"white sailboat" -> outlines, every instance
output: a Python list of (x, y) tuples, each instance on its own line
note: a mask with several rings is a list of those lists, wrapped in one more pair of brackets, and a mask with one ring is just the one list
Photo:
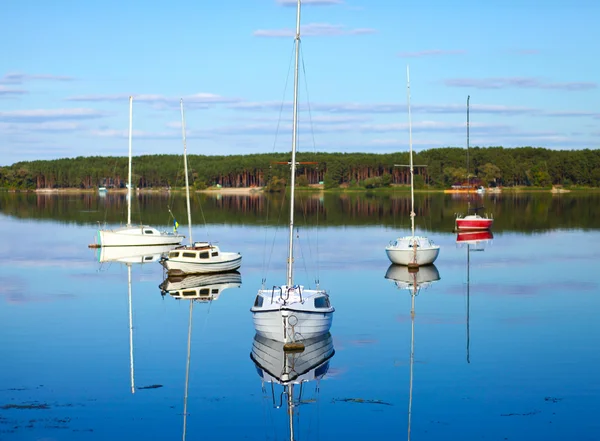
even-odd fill
[(298, 89), (301, 0), (297, 1), (296, 23), (293, 117), (291, 168), (290, 193), (289, 232), (287, 267), (287, 275), (285, 284), (274, 286), (267, 290), (264, 286), (259, 290), (252, 309), (254, 326), (258, 334), (264, 337), (286, 343), (297, 343), (302, 340), (320, 336), (329, 332), (332, 321), (334, 309), (330, 304), (328, 292), (318, 288), (314, 289), (306, 288), (293, 282), (294, 242), (294, 207), (295, 185), (297, 133), (298, 117)]
[(424, 266), (417, 271), (409, 271), (408, 266), (390, 265), (384, 278), (393, 280), (398, 289), (409, 291), (411, 295), (411, 343), (410, 347), (409, 380), (408, 425), (407, 423), (408, 441), (410, 441), (411, 433), (412, 407), (413, 390), (414, 358), (415, 310), (415, 300), (422, 289), (429, 288), (432, 284), (440, 279), (439, 273), (435, 265)]
[(386, 253), (390, 261), (395, 264), (404, 265), (411, 267), (416, 267), (433, 264), (439, 254), (440, 247), (427, 237), (415, 235), (415, 214), (414, 191), (414, 175), (413, 160), (412, 137), (411, 111), (410, 104), (410, 90), (409, 69), (407, 65), (407, 93), (409, 124), (410, 173), (411, 187), (411, 211), (410, 215), (411, 221), (411, 236), (400, 237), (395, 240), (390, 242), (386, 249)]
[(186, 195), (189, 235), (189, 245), (179, 247), (171, 251), (168, 256), (161, 259), (160, 262), (167, 271), (169, 275), (176, 275), (210, 273), (224, 272), (237, 270), (241, 265), (242, 255), (238, 252), (222, 252), (218, 246), (209, 242), (194, 242), (192, 236), (192, 229), (188, 173), (185, 122), (183, 100), (181, 100), (182, 133), (184, 148), (184, 167), (186, 190)]
[(175, 232), (161, 231), (153, 227), (145, 225), (132, 225), (131, 221), (132, 161), (132, 129), (133, 97), (129, 96), (129, 153), (128, 168), (127, 201), (127, 223), (125, 227), (110, 230), (106, 229), (98, 230), (97, 237), (97, 244), (102, 247), (117, 246), (140, 246), (178, 244), (186, 237)]
[[(315, 401), (304, 399), (303, 393), (307, 383), (315, 380), (317, 391), (320, 381), (328, 373), (330, 360), (335, 354), (331, 334), (327, 333), (316, 338), (309, 339), (304, 341), (305, 346), (303, 351), (287, 351), (283, 343), (267, 339), (256, 333), (254, 338), (252, 351), (250, 356), (255, 365), (263, 383), (263, 390), (266, 394), (265, 384), (269, 384), (273, 408), (278, 408), (286, 406), (289, 424), (289, 437), (290, 441), (297, 439), (295, 435), (294, 418), (300, 418), (296, 409), (299, 405)], [(281, 385), (282, 391), (277, 394), (276, 387)], [(294, 390), (295, 386), (298, 393), (296, 398)]]

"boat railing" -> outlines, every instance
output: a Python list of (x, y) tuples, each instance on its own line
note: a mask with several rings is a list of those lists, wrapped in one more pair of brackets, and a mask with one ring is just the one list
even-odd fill
[(279, 290), (279, 297), (282, 298), (283, 294), (282, 290), (280, 286), (276, 286), (274, 285), (272, 289), (271, 303), (273, 303), (274, 298), (274, 294), (277, 289)]

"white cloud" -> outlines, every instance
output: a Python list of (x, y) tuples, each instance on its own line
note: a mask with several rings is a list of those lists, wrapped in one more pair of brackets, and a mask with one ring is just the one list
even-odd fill
[[(160, 108), (168, 108), (179, 107), (181, 98), (186, 108), (194, 108), (207, 107), (213, 104), (220, 104), (235, 103), (241, 100), (237, 98), (224, 97), (220, 95), (209, 93), (197, 93), (178, 98), (176, 97), (170, 97), (158, 94), (132, 94), (134, 103), (138, 102), (148, 104)], [(88, 102), (127, 102), (129, 98), (130, 94), (112, 94), (110, 95), (84, 95), (74, 96), (66, 98), (67, 101)]]
[(597, 83), (591, 82), (559, 82), (553, 83), (545, 82), (539, 78), (529, 77), (500, 77), (496, 78), (486, 78), (482, 79), (468, 78), (461, 78), (444, 80), (446, 85), (452, 87), (460, 87), (482, 89), (526, 88), (541, 89), (551, 89), (571, 91), (578, 91), (594, 89), (597, 87)]
[(10, 87), (4, 86), (0, 84), (0, 97), (12, 95), (20, 95), (25, 94), (28, 92), (25, 90), (21, 89), (17, 89)]
[(449, 50), (434, 49), (430, 50), (426, 50), (411, 52), (401, 52), (397, 55), (400, 57), (407, 58), (417, 58), (430, 56), (451, 55), (459, 55), (466, 54), (466, 50)]
[(37, 122), (61, 120), (94, 119), (106, 116), (104, 113), (91, 109), (83, 108), (73, 108), (71, 109), (41, 109), (27, 110), (5, 111), (0, 111), (0, 122)]
[[(335, 25), (324, 23), (313, 23), (301, 26), (301, 36), (333, 36), (356, 35), (363, 35), (372, 34), (378, 32), (374, 29), (368, 28), (360, 28), (348, 29), (343, 25)], [(278, 29), (268, 30), (260, 29), (253, 32), (253, 36), (264, 37), (295, 37), (295, 29), (289, 28), (284, 28), (282, 29)]]
[[(325, 5), (340, 5), (345, 3), (341, 0), (302, 0), (302, 5), (314, 5), (318, 6)], [(277, 3), (283, 6), (297, 6), (297, 0), (276, 0)]]
[(39, 80), (54, 81), (72, 81), (75, 79), (67, 76), (63, 76), (44, 74), (30, 74), (18, 73), (14, 72), (5, 74), (0, 80), (0, 84), (22, 84), (27, 81)]

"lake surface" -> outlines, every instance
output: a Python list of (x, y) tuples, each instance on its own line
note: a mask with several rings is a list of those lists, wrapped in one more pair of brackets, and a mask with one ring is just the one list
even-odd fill
[[(442, 247), (434, 268), (419, 270), (420, 289), (414, 298), (406, 271), (391, 267), (383, 249), (392, 238), (409, 233), (407, 195), (305, 195), (298, 197), (296, 282), (328, 289), (335, 309), (331, 335), (319, 343), (328, 349), (308, 372), (297, 372), (306, 382), (293, 388), (295, 406), (290, 421), (283, 386), (271, 383), (267, 366), (257, 365), (250, 353), (266, 343), (255, 338), (250, 308), (264, 277), (268, 286), (284, 281), (287, 213), (277, 198), (200, 196), (194, 200), (194, 240), (217, 240), (222, 250), (242, 252), (241, 282), (223, 290), (213, 302), (179, 300), (159, 288), (166, 277), (159, 262), (133, 263), (99, 262), (99, 250), (89, 249), (100, 221), (115, 224), (124, 221), (124, 196), (2, 194), (0, 201), (0, 440), (226, 439), (289, 440), (291, 422), (295, 439), (532, 440), (600, 440), (600, 421), (596, 415), (600, 398), (600, 282), (600, 200), (598, 195), (492, 195), (479, 201), (496, 218), (492, 240), (477, 245), (459, 244), (452, 230), (454, 213), (465, 210), (465, 200), (442, 194), (417, 196), (419, 232), (425, 232)], [(187, 234), (184, 199), (165, 196), (139, 196), (134, 219), (170, 228), (169, 205)], [(303, 366), (302, 354), (295, 355), (296, 366)]]

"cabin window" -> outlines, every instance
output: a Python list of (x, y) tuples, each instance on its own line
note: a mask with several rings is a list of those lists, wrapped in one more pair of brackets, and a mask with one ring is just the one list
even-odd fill
[(212, 257), (216, 257), (220, 254), (218, 252), (212, 252)]
[(196, 253), (190, 252), (185, 252), (181, 254), (183, 255), (181, 256), (189, 258), (194, 258), (196, 257)]
[(201, 252), (199, 256), (199, 258), (204, 259), (208, 259), (209, 257), (209, 252)]
[(217, 294), (219, 293), (219, 289), (212, 289), (212, 294)]
[(150, 261), (154, 258), (151, 256), (145, 256), (144, 259), (144, 261)]
[(314, 304), (315, 308), (328, 308), (330, 307), (330, 303), (328, 297), (322, 296), (321, 296), (314, 299)]
[(144, 234), (153, 234), (153, 231), (151, 230), (144, 230)]
[(254, 303), (254, 307), (262, 307), (263, 305), (263, 297), (259, 295), (257, 295), (257, 296)]
[(200, 293), (199, 291), (200, 296), (209, 296), (210, 292), (210, 289), (208, 288), (207, 288), (200, 289)]
[(169, 254), (169, 258), (175, 258), (179, 257), (179, 252), (170, 252)]
[(182, 296), (187, 297), (193, 296), (195, 295), (195, 291), (183, 291), (182, 294)]

